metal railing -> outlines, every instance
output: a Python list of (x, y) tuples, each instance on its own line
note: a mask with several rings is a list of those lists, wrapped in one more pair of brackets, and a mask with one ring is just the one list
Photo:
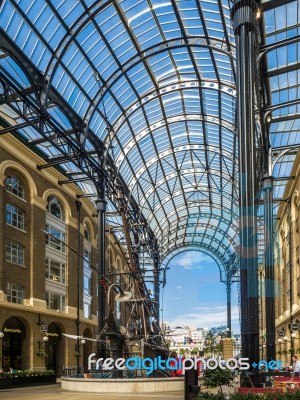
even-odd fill
[(123, 370), (117, 369), (115, 368), (111, 370), (99, 369), (100, 370), (93, 369), (89, 370), (84, 367), (66, 367), (64, 366), (62, 370), (62, 377), (74, 378), (97, 379), (121, 379), (144, 378), (166, 378), (172, 376), (168, 370), (162, 370), (158, 369), (147, 375), (147, 369), (137, 369), (131, 370), (127, 369)]

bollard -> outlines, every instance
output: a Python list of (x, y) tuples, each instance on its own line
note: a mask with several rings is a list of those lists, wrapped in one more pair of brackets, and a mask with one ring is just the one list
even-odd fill
[[(184, 400), (195, 400), (196, 396), (199, 392), (198, 377), (198, 373), (197, 369), (191, 368), (193, 369), (185, 370), (185, 395)], [(188, 366), (188, 363), (186, 363), (186, 366)]]

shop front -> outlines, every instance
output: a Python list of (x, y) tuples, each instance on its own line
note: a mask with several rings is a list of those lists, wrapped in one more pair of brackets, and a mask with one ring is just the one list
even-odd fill
[(24, 325), (18, 318), (14, 317), (10, 317), (4, 322), (3, 326), (2, 331), (4, 335), (2, 341), (2, 368), (4, 371), (17, 370), (24, 368), (24, 348), (26, 336), (26, 329)]
[(46, 370), (54, 370), (58, 377), (62, 373), (63, 359), (64, 351), (62, 341), (62, 336), (60, 328), (55, 323), (51, 323), (48, 327), (47, 336), (49, 340), (45, 344), (45, 351), (47, 355), (46, 360)]

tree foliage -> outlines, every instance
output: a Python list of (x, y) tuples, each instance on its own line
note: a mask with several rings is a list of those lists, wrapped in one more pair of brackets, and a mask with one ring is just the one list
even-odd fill
[(223, 393), (222, 386), (222, 385), (230, 387), (234, 386), (233, 385), (234, 375), (230, 369), (223, 369), (219, 367), (215, 368), (217, 369), (212, 369), (206, 368), (204, 371), (202, 379), (202, 384), (207, 388), (211, 388), (218, 387), (220, 388), (220, 392)]

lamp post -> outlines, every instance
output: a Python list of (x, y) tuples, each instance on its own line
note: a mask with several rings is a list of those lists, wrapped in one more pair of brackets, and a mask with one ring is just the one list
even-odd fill
[(111, 292), (113, 288), (119, 289), (119, 293), (116, 295), (115, 300), (118, 302), (124, 302), (130, 300), (132, 296), (132, 293), (127, 291), (123, 291), (121, 287), (117, 284), (111, 284), (109, 287), (107, 295), (107, 301), (109, 308), (110, 306), (110, 302)]
[(279, 351), (280, 353), (279, 354), (281, 355), (281, 349), (282, 339), (280, 338), (278, 339), (279, 347)]
[(265, 344), (261, 344), (260, 347), (261, 355), (261, 359), (264, 359), (264, 351), (266, 347), (266, 345)]
[(42, 344), (45, 344), (49, 339), (49, 337), (48, 336), (44, 336), (42, 340), (43, 341), (38, 341), (39, 351), (40, 349)]
[[(0, 335), (0, 341), (2, 341), (3, 336), (4, 338), (4, 334), (1, 330)], [(2, 350), (1, 348), (0, 355), (0, 359), (2, 356)], [(0, 366), (2, 369), (2, 359), (1, 362), (1, 366)]]
[(292, 332), (291, 337), (291, 359), (295, 351), (295, 346), (296, 332)]
[(42, 352), (41, 347), (44, 343), (45, 345), (47, 341), (48, 343), (49, 338), (48, 336), (44, 336), (42, 339), (42, 341), (38, 341), (38, 351), (36, 355), (39, 357), (46, 357), (46, 353), (44, 352)]

